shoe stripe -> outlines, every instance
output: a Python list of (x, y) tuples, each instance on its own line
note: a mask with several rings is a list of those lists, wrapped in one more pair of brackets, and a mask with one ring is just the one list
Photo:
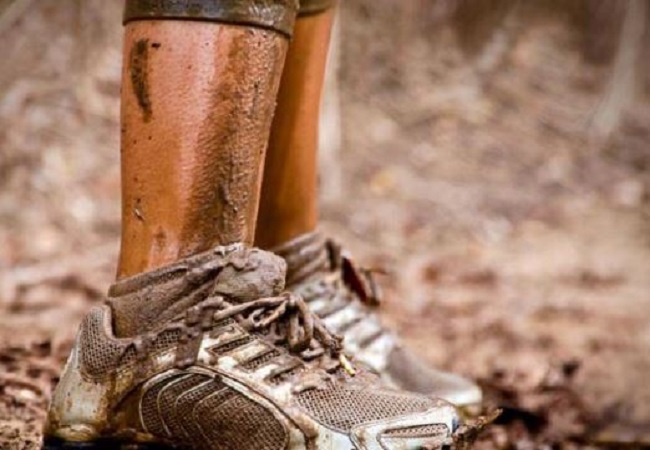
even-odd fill
[(254, 337), (250, 335), (245, 335), (240, 338), (225, 342), (219, 345), (213, 346), (207, 350), (216, 356), (221, 357), (227, 354), (231, 354), (236, 351), (237, 351), (242, 347), (247, 345), (254, 341)]
[(322, 319), (326, 319), (331, 316), (336, 314), (350, 306), (354, 306), (354, 304), (344, 299), (338, 298), (327, 301), (325, 306), (318, 311), (317, 315)]
[(245, 370), (255, 372), (260, 368), (264, 366), (273, 362), (273, 359), (278, 357), (282, 354), (279, 350), (275, 349), (271, 349), (267, 352), (262, 354), (257, 357), (250, 360), (240, 365)]
[(319, 317), (323, 318), (325, 310), (331, 302), (329, 299), (318, 297), (314, 297), (315, 299), (309, 302), (309, 307), (311, 311)]
[(282, 353), (269, 364), (264, 364), (252, 373), (252, 378), (257, 381), (263, 381), (274, 384), (282, 383), (282, 375), (286, 375), (298, 368), (302, 365), (300, 360), (287, 354)]
[(174, 413), (175, 407), (173, 406), (179, 395), (205, 382), (206, 377), (198, 375), (187, 375), (175, 379), (167, 384), (159, 393), (157, 403), (159, 415), (163, 419), (163, 424), (167, 432), (167, 437), (171, 438), (178, 433), (179, 426), (178, 423), (178, 418)]
[(293, 364), (293, 360), (290, 356), (283, 354), (279, 354), (273, 361), (269, 361), (267, 364), (263, 364), (252, 373), (252, 377), (255, 381), (259, 381), (270, 382), (274, 373), (281, 367), (285, 365)]
[(214, 348), (216, 349), (222, 346), (249, 336), (251, 335), (245, 332), (237, 326), (232, 325), (223, 328), (219, 330), (212, 331), (208, 339), (204, 338), (204, 341), (207, 340), (210, 342), (210, 348)]
[(243, 365), (272, 351), (272, 348), (267, 344), (259, 340), (255, 339), (250, 342), (230, 351), (228, 355), (237, 361), (238, 364)]
[(140, 421), (145, 431), (156, 436), (167, 436), (167, 431), (159, 412), (158, 404), (158, 400), (161, 390), (168, 386), (171, 381), (180, 377), (171, 377), (157, 383), (146, 389), (143, 394), (139, 403), (140, 413)]
[(355, 316), (345, 323), (341, 324), (340, 326), (336, 328), (336, 333), (339, 334), (344, 334), (348, 333), (348, 331), (364, 321), (364, 317), (360, 316)]
[(382, 334), (383, 330), (379, 323), (371, 316), (367, 316), (344, 332), (346, 341), (352, 341), (360, 348), (366, 347), (373, 341), (373, 337), (377, 337)]
[(358, 345), (361, 350), (363, 350), (368, 347), (372, 345), (372, 343), (379, 339), (384, 335), (385, 331), (381, 327), (374, 332), (375, 333), (369, 334), (365, 337), (359, 340), (359, 344)]
[(384, 332), (368, 346), (361, 351), (359, 350), (355, 355), (360, 361), (368, 365), (373, 369), (380, 372), (386, 368), (388, 363), (387, 356), (395, 346), (395, 340), (392, 334)]
[(184, 443), (191, 442), (193, 448), (206, 448), (206, 439), (199, 425), (194, 420), (190, 420), (197, 405), (201, 403), (205, 398), (212, 394), (227, 393), (232, 391), (220, 382), (212, 380), (201, 384), (181, 394), (174, 403), (173, 412), (178, 415), (179, 432), (178, 436), (185, 436)]
[(363, 319), (363, 311), (355, 304), (350, 303), (345, 305), (345, 307), (340, 309), (332, 314), (323, 318), (325, 325), (336, 333), (342, 333)]
[(214, 439), (219, 437), (214, 435), (215, 430), (204, 429), (202, 425), (205, 421), (205, 417), (212, 417), (217, 408), (227, 408), (229, 403), (236, 399), (240, 395), (230, 388), (227, 387), (207, 396), (195, 403), (191, 415), (192, 428), (202, 437), (203, 445), (198, 448), (219, 448), (214, 443)]

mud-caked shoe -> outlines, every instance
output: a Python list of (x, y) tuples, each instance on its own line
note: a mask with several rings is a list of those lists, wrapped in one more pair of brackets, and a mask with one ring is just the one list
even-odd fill
[(455, 408), (447, 402), (383, 387), (376, 376), (358, 368), (340, 350), (340, 339), (330, 333), (297, 295), (282, 293), (285, 276), (285, 262), (271, 253), (236, 245), (220, 248), (155, 271), (117, 282), (110, 290), (107, 305), (92, 309), (81, 324), (72, 352), (52, 399), (45, 429), (45, 450), (153, 449), (240, 450), (349, 450), (432, 449), (447, 446), (459, 424)]
[(442, 398), (460, 406), (479, 405), (483, 397), (480, 389), (474, 382), (457, 375), (433, 369), (421, 361), (419, 357), (405, 348), (396, 336), (383, 326), (373, 310), (380, 302), (380, 292), (371, 272), (357, 267), (346, 252), (342, 251), (341, 247), (318, 232), (314, 232), (299, 237), (272, 251), (285, 259), (288, 265), (287, 288), (301, 295), (314, 313), (318, 315), (330, 330), (343, 336), (345, 350), (377, 373), (387, 382), (402, 389)]

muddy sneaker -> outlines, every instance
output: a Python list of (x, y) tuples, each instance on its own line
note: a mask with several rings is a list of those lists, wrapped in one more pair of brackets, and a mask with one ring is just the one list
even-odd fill
[(283, 257), (288, 263), (287, 287), (303, 297), (312, 311), (319, 316), (330, 330), (343, 336), (345, 349), (358, 360), (377, 372), (386, 382), (405, 390), (439, 397), (460, 406), (478, 405), (482, 400), (481, 389), (471, 381), (456, 375), (435, 370), (427, 366), (415, 355), (403, 347), (397, 338), (380, 323), (372, 309), (379, 304), (380, 292), (369, 271), (358, 268), (339, 246), (318, 233), (311, 233), (302, 236), (274, 250), (276, 254)]
[(299, 297), (281, 293), (285, 277), (285, 261), (270, 253), (235, 245), (216, 249), (165, 268), (118, 282), (111, 288), (107, 305), (94, 308), (82, 322), (75, 344), (52, 401), (45, 429), (44, 449), (129, 450), (180, 448), (202, 450), (344, 450), (433, 449), (448, 445), (459, 423), (454, 407), (444, 401), (383, 387), (377, 377), (355, 367), (340, 350), (340, 339), (330, 334)]

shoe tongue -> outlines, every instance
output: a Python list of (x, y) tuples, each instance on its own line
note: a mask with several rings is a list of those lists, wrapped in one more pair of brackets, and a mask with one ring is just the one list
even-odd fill
[(286, 283), (288, 287), (292, 287), (320, 273), (331, 270), (333, 265), (332, 256), (326, 238), (318, 232), (304, 234), (271, 250), (286, 261), (287, 265), (287, 274)]
[(286, 269), (286, 262), (272, 253), (253, 248), (248, 248), (239, 243), (229, 246), (219, 247), (204, 253), (181, 260), (171, 265), (119, 281), (110, 288), (108, 302), (113, 312), (115, 334), (119, 337), (132, 336), (150, 331), (168, 322), (210, 296), (225, 296), (232, 303), (242, 303), (261, 298), (279, 295), (284, 289)]

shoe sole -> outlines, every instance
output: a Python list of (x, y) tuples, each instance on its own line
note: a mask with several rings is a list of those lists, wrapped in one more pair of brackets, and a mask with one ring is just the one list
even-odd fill
[(175, 447), (160, 444), (142, 443), (130, 443), (122, 441), (109, 440), (105, 440), (89, 442), (71, 442), (50, 438), (45, 438), (41, 450), (176, 450)]

